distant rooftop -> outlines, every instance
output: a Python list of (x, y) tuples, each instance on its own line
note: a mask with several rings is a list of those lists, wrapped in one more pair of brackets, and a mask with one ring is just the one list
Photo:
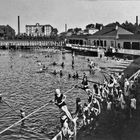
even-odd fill
[(27, 26), (31, 27), (32, 26), (32, 27), (41, 26), (49, 26), (53, 27), (49, 24), (41, 25), (39, 23), (35, 23), (37, 24), (31, 25), (26, 25), (27, 28)]

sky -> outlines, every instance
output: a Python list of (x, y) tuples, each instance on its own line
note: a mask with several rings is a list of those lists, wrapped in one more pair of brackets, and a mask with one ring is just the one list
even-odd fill
[(39, 23), (43, 25), (45, 24), (49, 24), (58, 29), (59, 32), (63, 32), (65, 28), (64, 27), (65, 24), (67, 24), (68, 28), (72, 28), (79, 27), (83, 29), (84, 29), (87, 24), (93, 23), (101, 23), (105, 25), (109, 23), (115, 22), (117, 21), (121, 23), (125, 22), (126, 20), (135, 24), (136, 18), (138, 15), (140, 20), (140, 1), (138, 0), (133, 0), (129, 1), (125, 0), (75, 0), (0, 0), (1, 4), (0, 5), (0, 25), (9, 25), (13, 28), (15, 29), (16, 33), (17, 33), (18, 24), (17, 19), (18, 16), (20, 16), (20, 28), (21, 32), (25, 32), (25, 25), (27, 25)]

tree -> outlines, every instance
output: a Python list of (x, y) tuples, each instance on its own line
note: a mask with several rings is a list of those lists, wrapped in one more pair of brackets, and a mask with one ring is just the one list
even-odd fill
[(79, 31), (83, 31), (82, 30), (81, 28), (76, 28), (78, 27), (74, 28), (74, 32), (76, 35)]
[(58, 29), (57, 28), (53, 28), (52, 33), (54, 33), (52, 34), (56, 36), (58, 32)]
[(68, 29), (67, 33), (68, 32), (72, 32), (73, 34), (74, 31), (72, 28)]
[(90, 29), (95, 27), (95, 25), (93, 24), (88, 24), (87, 26), (86, 24), (86, 29)]
[(137, 27), (137, 25), (135, 24), (130, 23), (132, 22), (124, 21), (126, 22), (122, 23), (122, 27), (129, 31), (133, 33), (136, 33)]

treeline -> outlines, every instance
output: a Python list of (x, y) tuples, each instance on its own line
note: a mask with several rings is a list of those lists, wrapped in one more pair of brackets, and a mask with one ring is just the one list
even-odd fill
[(130, 22), (126, 21), (120, 25), (122, 26), (122, 27), (131, 32), (136, 34), (140, 34), (140, 23), (138, 26), (136, 23), (134, 24)]

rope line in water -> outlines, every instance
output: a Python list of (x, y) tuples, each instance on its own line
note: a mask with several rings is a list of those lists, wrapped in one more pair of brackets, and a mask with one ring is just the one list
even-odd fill
[[(13, 127), (24, 120), (29, 117), (43, 108), (49, 104), (51, 103), (46, 103), (46, 104), (35, 110), (31, 113), (26, 116), (13, 124), (0, 132), (0, 135), (6, 131)], [(64, 93), (65, 94), (69, 92), (75, 88), (75, 86), (73, 86), (73, 87)]]
[[(16, 110), (17, 109), (18, 109), (18, 106), (20, 106), (20, 104), (16, 106), (13, 108), (11, 106), (4, 101), (4, 103), (8, 105), (12, 110), (8, 111), (2, 115), (0, 117), (1, 118), (5, 116), (7, 114), (13, 111), (15, 111), (17, 114)], [(36, 99), (37, 99), (39, 98), (34, 98), (34, 100), (32, 100), (29, 104), (33, 103)], [(48, 73), (51, 77), (54, 81), (55, 80), (52, 75)], [(51, 92), (55, 91), (53, 90), (49, 91)], [(25, 106), (21, 107), (24, 108), (24, 107)], [(15, 108), (17, 108), (15, 110), (14, 108)], [(75, 83), (75, 85), (76, 85), (76, 84)], [(38, 97), (38, 96), (37, 95), (37, 97)]]
[(0, 133), (1, 134), (8, 130), (22, 121), (29, 117), (33, 114), (37, 112), (43, 108), (47, 105), (50, 103), (48, 103), (44, 105), (34, 111), (28, 115), (16, 122), (2, 131)]
[(5, 100), (2, 100), (10, 109), (16, 113), (17, 113), (15, 109), (8, 104)]
[[(15, 110), (17, 109), (14, 109), (15, 107), (11, 107), (6, 101), (2, 100), (2, 102), (6, 104), (6, 105), (12, 110), (8, 111), (2, 115), (0, 117), (1, 118), (5, 116), (7, 114), (13, 111), (18, 114), (19, 113)], [(17, 107), (19, 106), (15, 106)]]
[(5, 115), (13, 111), (14, 110), (11, 110), (7, 112), (0, 116), (0, 118), (4, 117)]
[[(13, 107), (13, 108), (4, 101), (4, 103), (6, 103), (11, 109), (12, 110), (8, 111), (2, 115), (0, 117), (1, 118), (5, 116), (7, 114), (14, 110), (16, 113), (18, 113), (16, 111), (20, 105), (19, 103), (17, 106)], [(34, 98), (30, 103), (29, 101), (29, 105), (35, 101), (35, 100), (39, 98)], [(25, 106), (22, 106), (23, 109)], [(49, 91), (52, 92), (54, 90)], [(38, 96), (37, 95), (37, 97), (38, 97)], [(14, 108), (15, 108), (16, 109), (14, 109)]]
[[(10, 106), (7, 102), (3, 100), (4, 103), (8, 105), (11, 109), (12, 110), (8, 111), (2, 115), (0, 117), (1, 118), (5, 116), (7, 114), (13, 111), (17, 113), (16, 110), (17, 109), (19, 109), (17, 108), (21, 105), (19, 103), (17, 106), (13, 107)], [(34, 98), (30, 103), (29, 101), (29, 105), (35, 101), (35, 100), (39, 98)], [(54, 90), (49, 91), (52, 92)], [(26, 106), (21, 107), (24, 108)], [(6, 97), (8, 95), (7, 93)], [(15, 93), (14, 95), (16, 95)], [(14, 109), (15, 107), (16, 109)], [(38, 97), (38, 96), (37, 95), (37, 97)]]

